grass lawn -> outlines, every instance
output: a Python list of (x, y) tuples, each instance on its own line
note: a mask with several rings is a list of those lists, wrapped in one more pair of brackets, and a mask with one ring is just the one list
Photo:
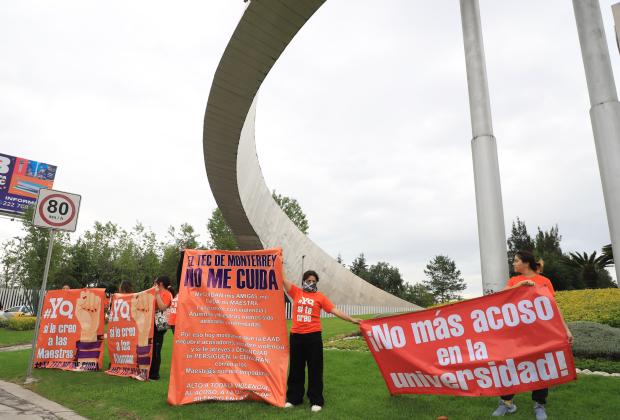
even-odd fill
[(30, 344), (32, 341), (34, 332), (33, 330), (21, 331), (17, 331), (5, 328), (0, 328), (0, 347), (4, 347), (16, 345), (21, 344)]
[[(481, 419), (489, 417), (496, 404), (497, 398), (471, 398), (436, 396), (407, 396), (391, 397), (372, 357), (369, 352), (338, 350), (325, 350), (325, 389), (326, 405), (321, 413), (311, 414), (307, 405), (285, 410), (254, 402), (214, 403), (210, 402), (177, 407), (168, 406), (166, 402), (168, 379), (143, 383), (134, 380), (109, 376), (102, 373), (79, 373), (54, 370), (35, 370), (35, 376), (41, 380), (32, 386), (33, 390), (76, 411), (80, 414), (93, 419), (105, 419), (116, 417), (139, 419), (200, 418), (272, 418), (297, 419), (321, 417), (327, 419), (357, 418), (364, 419), (434, 419), (441, 414), (453, 419)], [(581, 376), (578, 381), (551, 389), (547, 411), (551, 418), (576, 419), (615, 418), (620, 410), (620, 378)], [(16, 382), (23, 381), (29, 355), (28, 351), (0, 353), (0, 378)], [(516, 396), (517, 413), (509, 417), (514, 420), (533, 418), (529, 394)], [(337, 319), (325, 319), (326, 336), (351, 332), (356, 328)], [(168, 332), (162, 353), (162, 379), (169, 373), (172, 338)]]

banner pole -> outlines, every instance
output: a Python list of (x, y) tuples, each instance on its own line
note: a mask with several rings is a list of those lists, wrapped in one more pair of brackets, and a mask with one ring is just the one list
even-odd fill
[(32, 343), (31, 354), (25, 382), (27, 384), (33, 382), (32, 374), (32, 370), (36, 345), (38, 338), (40, 323), (42, 309), (46, 288), (46, 286), (53, 246), (55, 230), (54, 229), (50, 229), (48, 248), (42, 284), (39, 293), (38, 299), (36, 323), (34, 335)]

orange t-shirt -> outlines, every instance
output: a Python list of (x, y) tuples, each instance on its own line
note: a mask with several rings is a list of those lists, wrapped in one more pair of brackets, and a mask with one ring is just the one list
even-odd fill
[(178, 295), (172, 299), (170, 307), (168, 309), (168, 324), (172, 326), (174, 326), (176, 322), (176, 312), (178, 299)]
[(302, 334), (317, 332), (321, 331), (320, 313), (322, 309), (327, 312), (331, 313), (335, 306), (326, 296), (319, 292), (307, 293), (293, 284), (288, 293), (293, 303), (292, 324), (291, 333)]
[(169, 307), (171, 303), (173, 298), (171, 292), (165, 289), (160, 289), (159, 294), (164, 304), (168, 306)]
[(551, 281), (547, 278), (539, 274), (538, 274), (533, 277), (528, 277), (520, 275), (510, 278), (506, 286), (506, 288), (514, 286), (520, 282), (528, 280), (532, 281), (538, 285), (545, 286), (551, 291), (552, 295), (556, 295)]

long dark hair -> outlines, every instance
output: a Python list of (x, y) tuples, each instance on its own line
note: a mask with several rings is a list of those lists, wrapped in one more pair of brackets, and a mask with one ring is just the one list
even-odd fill
[(541, 264), (539, 264), (536, 260), (536, 258), (532, 252), (528, 251), (524, 251), (520, 250), (514, 255), (516, 256), (523, 262), (527, 264), (532, 270), (532, 271), (537, 272), (541, 267), (542, 269)]
[(119, 289), (121, 293), (133, 293), (134, 291), (133, 284), (128, 280), (123, 280), (120, 284)]
[(157, 277), (156, 282), (171, 293), (173, 297), (177, 295), (174, 289), (171, 285), (171, 282), (169, 277), (165, 275), (164, 275)]

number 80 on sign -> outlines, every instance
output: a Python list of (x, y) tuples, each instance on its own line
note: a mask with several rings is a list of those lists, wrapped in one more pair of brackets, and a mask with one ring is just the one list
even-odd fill
[(76, 228), (81, 196), (79, 195), (54, 190), (44, 189), (40, 189), (33, 218), (33, 224), (36, 226), (74, 232)]

